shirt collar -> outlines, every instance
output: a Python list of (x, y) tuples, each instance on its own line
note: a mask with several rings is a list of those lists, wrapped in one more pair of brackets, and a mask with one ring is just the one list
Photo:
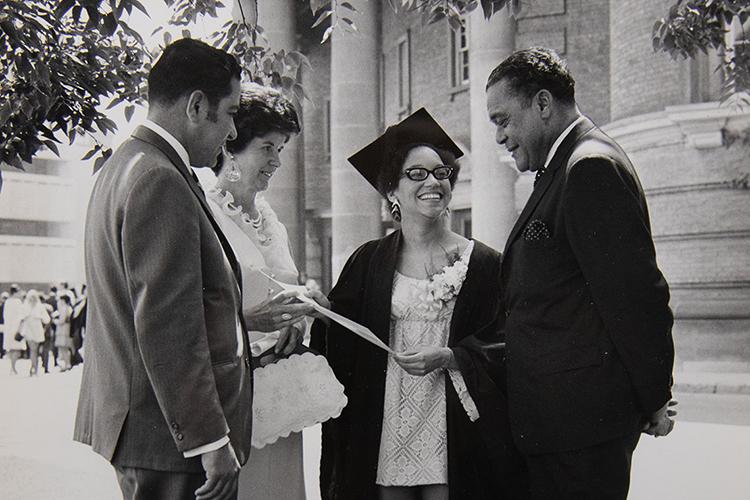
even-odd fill
[(210, 191), (216, 187), (218, 181), (217, 176), (211, 168), (191, 166), (191, 169), (194, 173), (199, 185), (206, 191)]
[(189, 154), (182, 144), (171, 134), (161, 126), (152, 121), (147, 119), (141, 124), (150, 129), (164, 139), (175, 151), (183, 162), (185, 166), (190, 166)]
[(545, 163), (543, 169), (547, 168), (557, 150), (562, 142), (573, 129), (574, 127), (586, 118), (580, 114), (577, 119), (572, 122), (557, 138), (550, 149), (546, 158)]

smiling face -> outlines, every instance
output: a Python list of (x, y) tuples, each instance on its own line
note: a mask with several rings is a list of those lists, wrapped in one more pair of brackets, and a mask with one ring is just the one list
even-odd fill
[(498, 144), (504, 145), (511, 154), (519, 171), (535, 171), (543, 166), (547, 153), (546, 141), (544, 137), (544, 125), (535, 102), (539, 94), (532, 97), (530, 104), (526, 105), (524, 96), (515, 94), (509, 86), (506, 80), (501, 80), (487, 89), (487, 108), (490, 119), (497, 129), (495, 139)]
[[(267, 189), (271, 178), (275, 172), (281, 165), (279, 156), (289, 138), (286, 134), (274, 131), (261, 136), (253, 138), (242, 151), (234, 154), (236, 164), (241, 173), (240, 183), (242, 189), (258, 193)], [(228, 171), (228, 165), (224, 166), (222, 173)]]
[(426, 146), (417, 146), (409, 151), (401, 168), (402, 175), (396, 189), (389, 195), (389, 199), (397, 198), (401, 206), (402, 219), (421, 215), (428, 218), (435, 218), (443, 215), (451, 200), (452, 190), (449, 179), (439, 180), (432, 175), (428, 175), (426, 179), (421, 181), (414, 181), (406, 177), (403, 173), (410, 168), (420, 167), (431, 171), (444, 164), (441, 158), (434, 150)]

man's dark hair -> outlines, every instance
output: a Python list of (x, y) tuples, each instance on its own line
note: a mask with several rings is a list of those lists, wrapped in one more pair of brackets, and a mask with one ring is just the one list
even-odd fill
[(515, 52), (499, 64), (491, 73), (487, 81), (486, 90), (502, 80), (508, 81), (509, 89), (516, 95), (524, 96), (526, 100), (525, 105), (529, 105), (533, 96), (541, 89), (547, 89), (555, 99), (570, 104), (575, 103), (575, 82), (567, 67), (566, 63), (551, 49), (540, 47), (534, 47)]
[(167, 46), (159, 59), (150, 71), (148, 78), (148, 93), (149, 103), (172, 104), (184, 95), (200, 90), (204, 92), (211, 106), (215, 106), (222, 98), (230, 94), (232, 81), (240, 78), (241, 69), (234, 56), (200, 41), (186, 38), (178, 40)]
[(390, 154), (386, 163), (380, 171), (378, 177), (378, 190), (384, 196), (396, 189), (401, 178), (402, 167), (410, 151), (418, 147), (423, 146), (429, 148), (438, 154), (443, 164), (447, 166), (453, 167), (453, 174), (448, 178), (452, 189), (455, 185), (460, 169), (455, 157), (452, 153), (427, 143), (410, 143), (397, 148)]
[(19, 292), (20, 291), (20, 287), (16, 284), (12, 284), (9, 288), (9, 292), (11, 296), (12, 295)]
[(240, 97), (240, 106), (235, 118), (235, 127), (237, 131), (237, 138), (227, 142), (227, 149), (232, 153), (237, 153), (243, 150), (254, 138), (263, 136), (272, 132), (279, 132), (288, 136), (299, 133), (301, 129), (297, 112), (293, 103), (278, 90), (253, 83), (243, 87)]

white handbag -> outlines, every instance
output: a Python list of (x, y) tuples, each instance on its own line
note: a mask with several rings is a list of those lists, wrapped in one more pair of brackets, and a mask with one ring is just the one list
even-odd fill
[(252, 446), (259, 449), (295, 432), (339, 416), (347, 403), (343, 385), (337, 380), (331, 368), (324, 357), (309, 351), (302, 354), (295, 354), (267, 365), (253, 369), (254, 383)]

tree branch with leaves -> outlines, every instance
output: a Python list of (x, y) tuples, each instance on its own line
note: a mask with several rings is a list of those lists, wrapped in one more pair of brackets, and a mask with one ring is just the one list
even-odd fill
[(653, 50), (667, 52), (673, 59), (686, 58), (694, 58), (700, 53), (708, 54), (709, 50), (715, 50), (721, 60), (717, 69), (722, 75), (722, 89), (721, 100), (726, 101), (732, 97), (738, 98), (742, 104), (750, 104), (750, 34), (747, 30), (750, 17), (750, 3), (746, 0), (678, 0), (670, 9), (667, 16), (656, 21), (653, 27)]

